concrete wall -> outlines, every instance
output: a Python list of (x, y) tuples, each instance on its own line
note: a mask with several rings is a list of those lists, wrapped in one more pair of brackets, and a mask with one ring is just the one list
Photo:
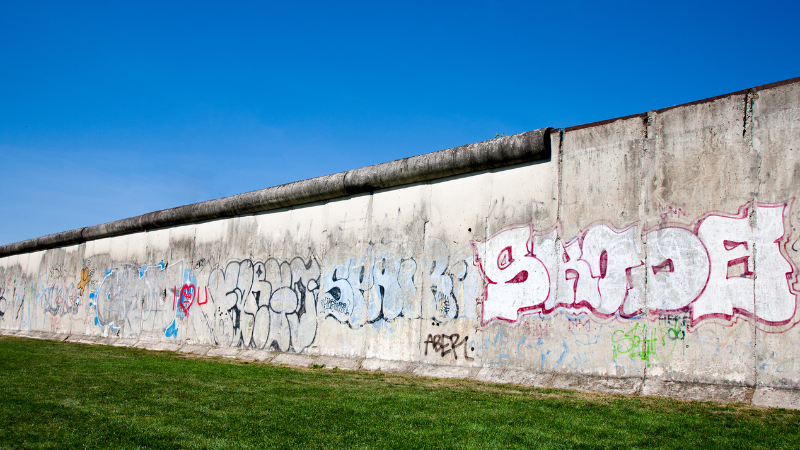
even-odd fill
[[(285, 208), (274, 201), (269, 211), (176, 224), (170, 227), (95, 238), (79, 230), (67, 237), (0, 247), (0, 328), (6, 333), (26, 334), (121, 345), (191, 349), (213, 346), (210, 354), (260, 355), (278, 362), (306, 364), (310, 361), (375, 370), (412, 370), (419, 375), (454, 376), (545, 386), (745, 402), (773, 406), (800, 408), (800, 314), (797, 310), (800, 214), (793, 202), (800, 192), (800, 80), (796, 79), (689, 104), (620, 119), (543, 133), (551, 144), (551, 157), (503, 168), (493, 162), (486, 171), (440, 171), (434, 176), (365, 182), (369, 188), (307, 198)], [(120, 229), (105, 223), (103, 230)]]

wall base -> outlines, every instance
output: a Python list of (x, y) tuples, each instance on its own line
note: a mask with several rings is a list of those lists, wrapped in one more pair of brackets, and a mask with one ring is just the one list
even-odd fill
[(180, 344), (160, 341), (106, 338), (97, 336), (73, 335), (23, 330), (0, 330), (0, 334), (5, 335), (63, 342), (131, 347), (155, 351), (170, 351), (200, 356), (234, 358), (249, 361), (269, 362), (273, 364), (300, 367), (308, 367), (314, 364), (344, 370), (357, 370), (410, 373), (415, 376), (439, 378), (459, 378), (497, 384), (516, 384), (524, 386), (617, 394), (667, 397), (690, 401), (707, 401), (739, 403), (762, 407), (800, 410), (800, 390), (776, 388), (670, 381), (651, 379), (606, 377), (589, 375), (533, 372), (515, 368), (450, 366), (372, 358), (364, 359), (276, 352), (260, 350), (219, 347), (195, 344)]

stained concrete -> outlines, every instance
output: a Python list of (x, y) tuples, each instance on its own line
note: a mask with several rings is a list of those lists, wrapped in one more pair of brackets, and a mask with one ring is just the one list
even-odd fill
[(189, 353), (197, 355), (205, 355), (212, 347), (201, 345), (196, 345), (188, 344), (181, 346), (178, 350), (178, 352), (183, 353)]
[(542, 388), (547, 387), (555, 375), (550, 373), (539, 373), (516, 369), (506, 369), (495, 367), (482, 367), (475, 377), (477, 381), (505, 384), (516, 384)]
[(215, 347), (208, 350), (205, 354), (205, 356), (214, 357), (237, 358), (243, 350), (236, 348), (223, 348)]
[(748, 403), (753, 397), (754, 390), (753, 387), (718, 384), (688, 383), (647, 379), (642, 390), (642, 395), (680, 398), (686, 400), (712, 401), (723, 402), (737, 402)]
[(398, 372), (413, 372), (418, 365), (417, 363), (402, 361), (385, 360), (374, 358), (362, 360), (361, 367), (362, 370), (389, 372), (387, 373)]
[(292, 366), (307, 367), (313, 364), (316, 364), (316, 358), (308, 355), (285, 353), (281, 353), (271, 360), (271, 363), (280, 365), (283, 364)]
[(245, 350), (237, 355), (237, 358), (244, 360), (251, 361), (268, 362), (272, 360), (277, 355), (273, 352), (261, 350)]

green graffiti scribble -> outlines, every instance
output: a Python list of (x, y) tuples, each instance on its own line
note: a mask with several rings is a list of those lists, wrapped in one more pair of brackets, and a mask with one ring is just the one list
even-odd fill
[(683, 341), (685, 337), (685, 332), (677, 322), (668, 326), (659, 327), (638, 323), (628, 330), (619, 329), (612, 332), (612, 359), (624, 356), (649, 362), (655, 360), (663, 360), (671, 356), (676, 347), (679, 340)]

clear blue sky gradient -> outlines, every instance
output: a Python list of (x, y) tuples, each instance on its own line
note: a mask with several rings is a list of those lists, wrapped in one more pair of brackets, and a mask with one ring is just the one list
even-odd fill
[(515, 2), (201, 2), (5, 2), (0, 9), (0, 240), (2, 244), (438, 150), (547, 126), (564, 127), (647, 111), (799, 76), (798, 2)]

